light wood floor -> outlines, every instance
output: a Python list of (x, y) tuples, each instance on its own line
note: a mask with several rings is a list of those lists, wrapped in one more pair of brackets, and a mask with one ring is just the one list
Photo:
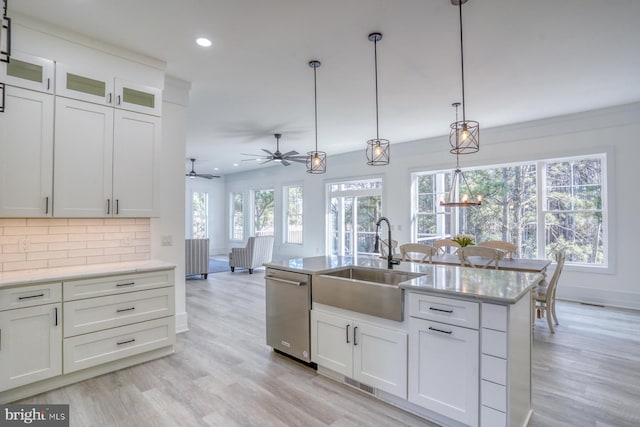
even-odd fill
[[(261, 426), (434, 426), (427, 422), (341, 384), (317, 375), (314, 371), (274, 353), (265, 345), (264, 306), (264, 272), (259, 270), (250, 276), (246, 271), (210, 274), (208, 280), (187, 280), (187, 307), (190, 331), (178, 335), (177, 354), (39, 395), (18, 403), (70, 403), (71, 426)], [(548, 332), (545, 319), (539, 320), (535, 328), (533, 370), (533, 427), (585, 426), (640, 427), (640, 312), (601, 308), (558, 302), (558, 316), (561, 323), (554, 335)]]

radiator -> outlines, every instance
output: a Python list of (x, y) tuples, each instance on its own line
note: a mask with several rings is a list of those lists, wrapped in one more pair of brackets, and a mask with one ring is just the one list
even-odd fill
[(206, 274), (208, 273), (209, 265), (209, 239), (185, 239), (185, 250), (186, 254), (185, 263), (185, 275)]

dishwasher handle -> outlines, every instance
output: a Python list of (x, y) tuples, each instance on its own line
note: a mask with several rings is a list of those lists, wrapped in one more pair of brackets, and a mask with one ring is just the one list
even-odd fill
[(283, 279), (273, 276), (267, 276), (267, 280), (271, 280), (285, 284), (297, 286), (303, 286), (307, 284), (307, 282), (294, 281), (290, 280)]

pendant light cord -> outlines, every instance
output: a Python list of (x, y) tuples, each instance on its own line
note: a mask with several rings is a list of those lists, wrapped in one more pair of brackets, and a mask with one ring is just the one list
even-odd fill
[(316, 69), (317, 67), (313, 66), (314, 76), (314, 98), (315, 130), (315, 148), (316, 156), (318, 151), (317, 148), (317, 140), (318, 142), (317, 131), (318, 127), (317, 126), (317, 88)]
[(379, 111), (378, 90), (378, 76), (377, 53), (377, 43), (378, 39), (376, 37), (374, 40), (374, 47), (375, 81), (375, 94), (376, 116), (376, 139), (379, 140), (379, 114), (378, 109)]
[(464, 72), (464, 68), (463, 45), (463, 38), (462, 15), (462, 7), (463, 1), (459, 0), (459, 12), (460, 34), (460, 40), (461, 62), (461, 70), (462, 92), (462, 106), (463, 122), (467, 121), (466, 120), (465, 109), (465, 95)]

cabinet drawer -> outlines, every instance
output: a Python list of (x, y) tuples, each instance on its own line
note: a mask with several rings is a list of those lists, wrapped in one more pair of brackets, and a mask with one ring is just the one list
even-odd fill
[(507, 425), (506, 413), (498, 411), (494, 409), (485, 406), (481, 406), (481, 418), (480, 427), (506, 427)]
[(501, 385), (495, 384), (489, 381), (481, 380), (481, 405), (489, 407), (495, 409), (499, 411), (506, 412), (507, 395), (506, 394), (506, 387)]
[(474, 302), (439, 297), (416, 293), (409, 293), (409, 316), (426, 319), (474, 329), (478, 329), (479, 323), (479, 304)]
[(45, 304), (60, 302), (62, 293), (61, 283), (49, 283), (40, 285), (24, 286), (5, 289), (0, 289), (0, 311), (10, 309), (34, 306)]
[(507, 375), (507, 363), (505, 359), (487, 355), (482, 353), (481, 358), (481, 378), (502, 385), (506, 385)]
[(174, 296), (175, 292), (173, 287), (166, 287), (157, 289), (74, 301), (64, 303), (64, 336), (68, 337), (126, 325), (132, 323), (144, 321), (172, 315), (174, 314)]
[(503, 332), (500, 332), (487, 329), (482, 329), (481, 335), (482, 345), (482, 353), (506, 359), (507, 355), (507, 334)]
[(163, 318), (79, 336), (64, 339), (64, 373), (69, 373), (163, 347), (175, 344), (175, 321), (173, 316)]
[(485, 328), (507, 332), (507, 307), (499, 305), (483, 303), (482, 306), (482, 327)]
[(85, 298), (115, 294), (119, 294), (134, 291), (170, 286), (174, 285), (174, 273), (173, 269), (150, 272), (127, 274), (87, 279), (73, 280), (64, 282), (65, 301), (75, 300)]

